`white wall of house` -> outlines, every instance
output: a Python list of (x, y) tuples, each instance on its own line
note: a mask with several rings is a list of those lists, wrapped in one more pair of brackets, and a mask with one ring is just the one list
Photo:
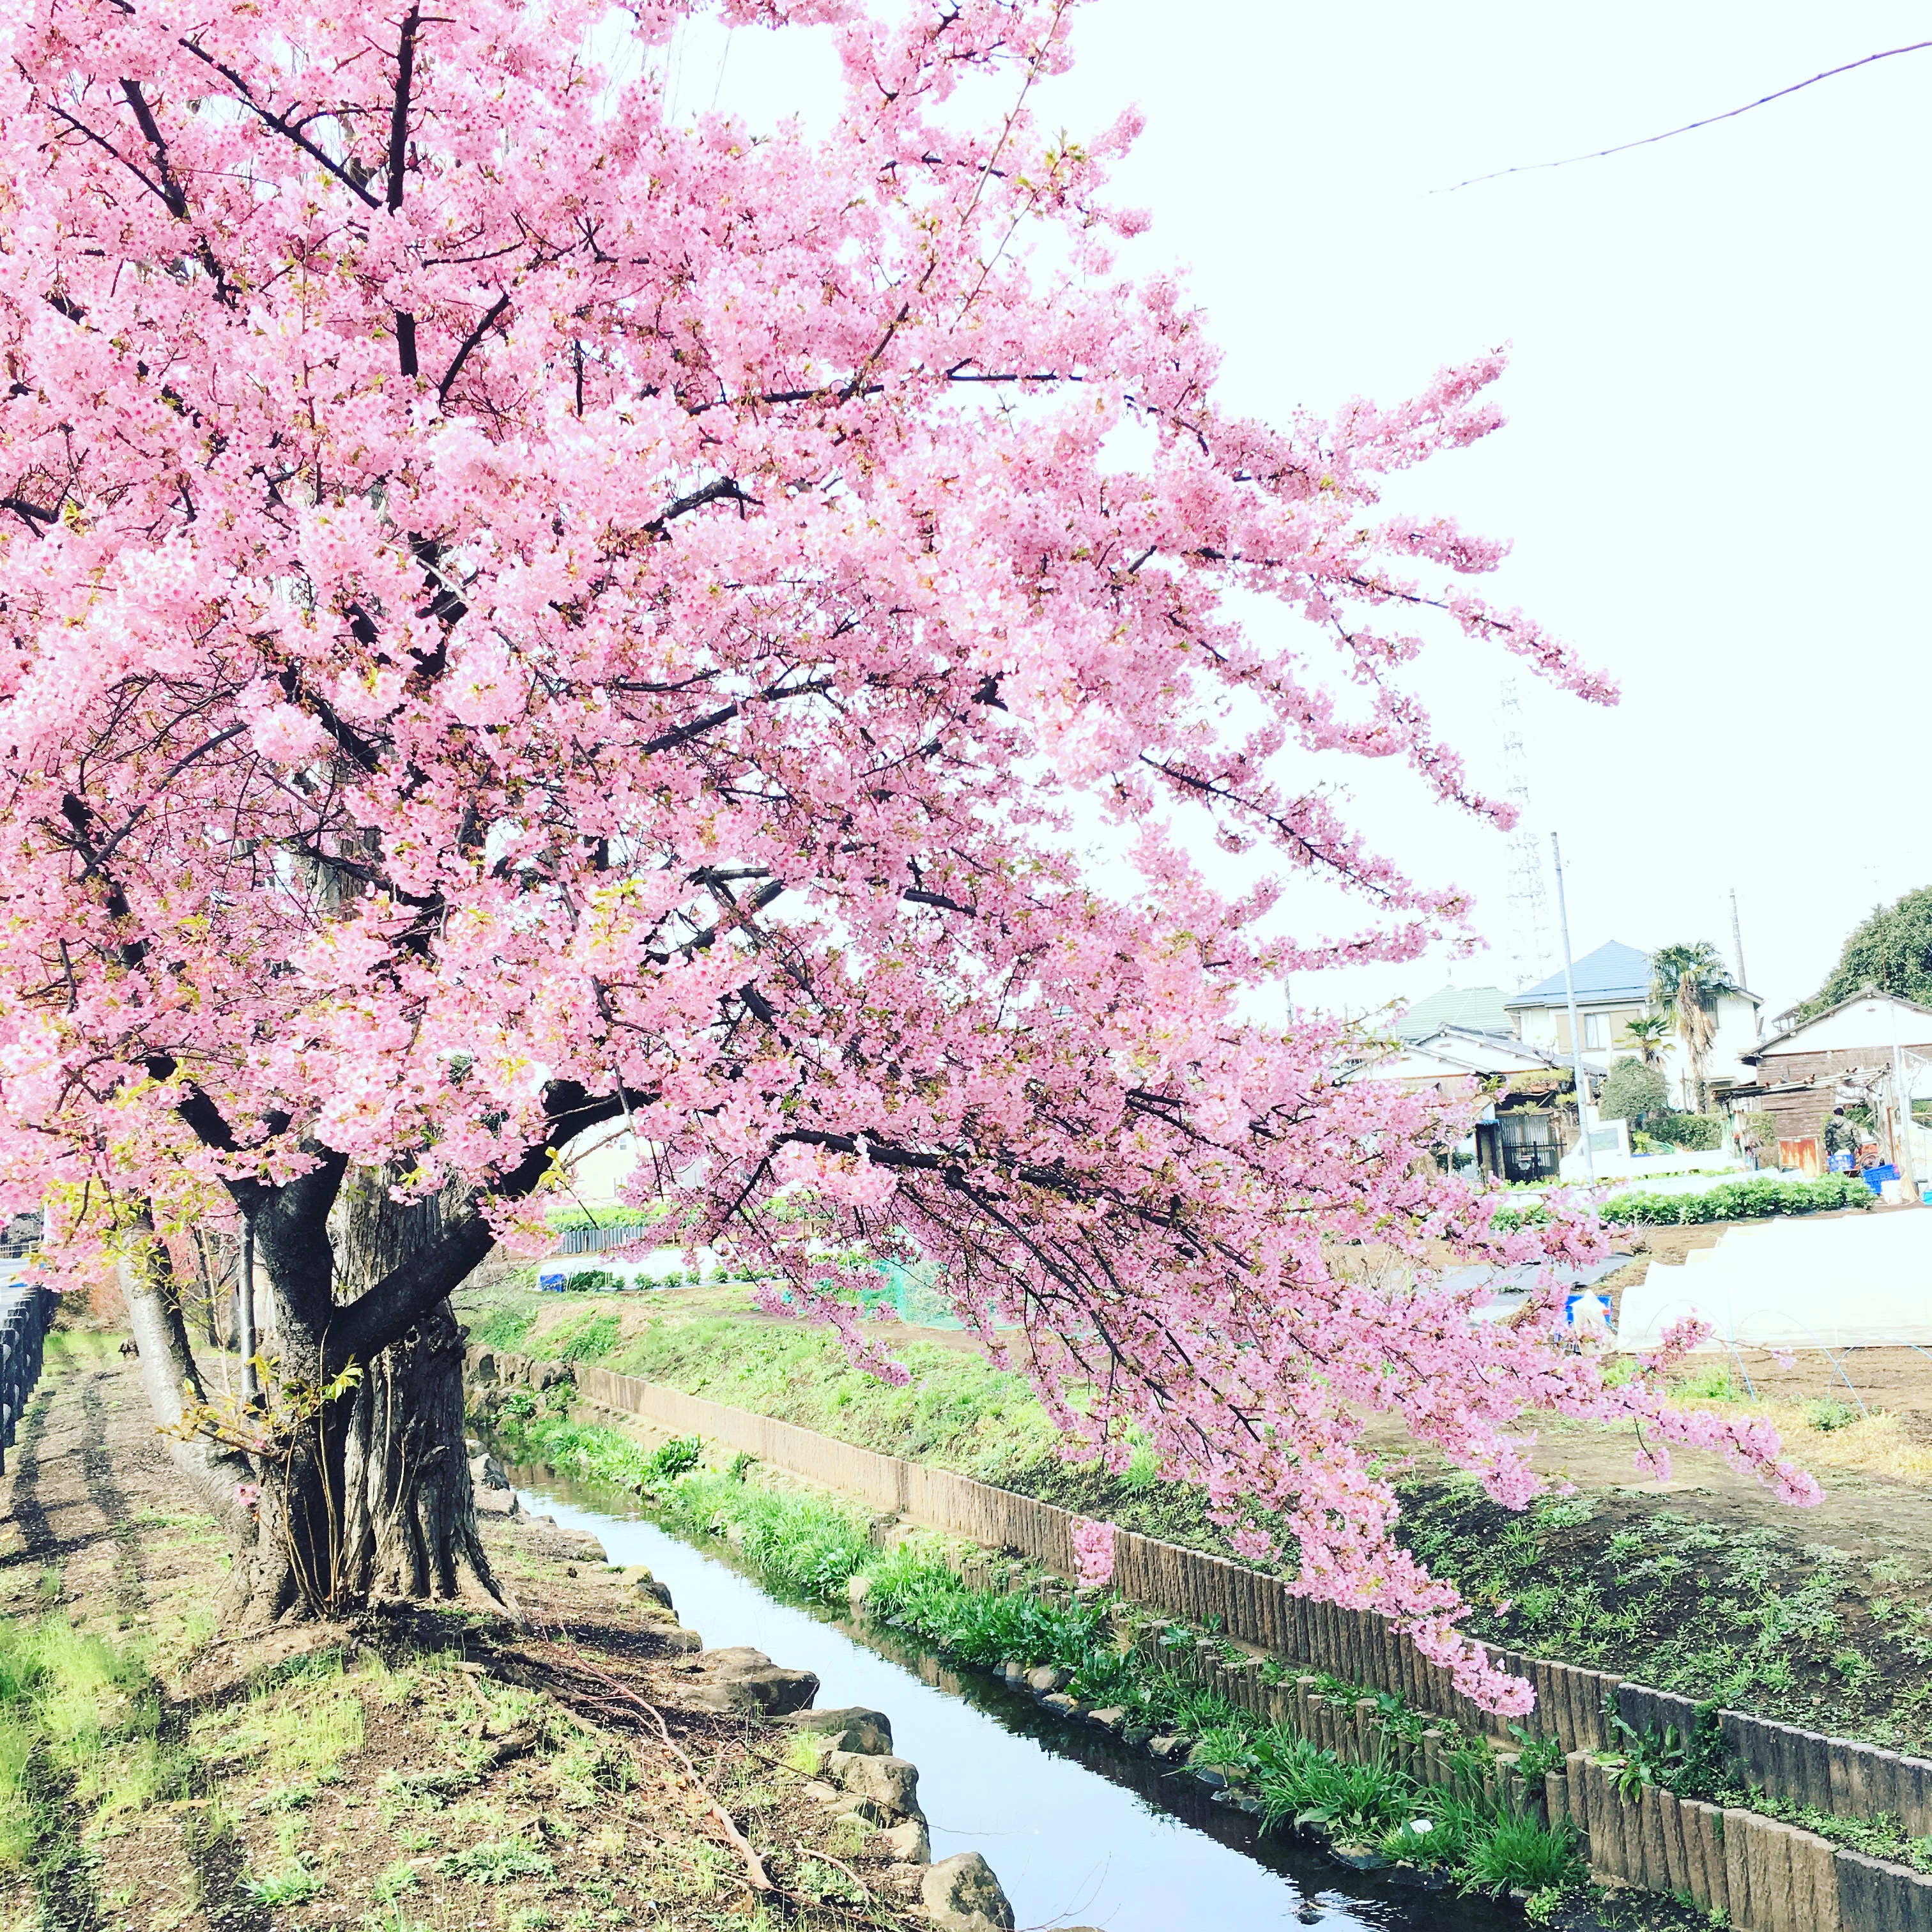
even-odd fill
[(1888, 1059), (1893, 1042), (1918, 1052), (1932, 1052), (1932, 1017), (1909, 1004), (1879, 994), (1858, 997), (1834, 1012), (1828, 1013), (1776, 1042), (1763, 1061), (1766, 1077), (1770, 1078), (1779, 1054), (1870, 1051), (1875, 1062)]
[[(1738, 993), (1727, 993), (1719, 997), (1716, 1033), (1704, 1070), (1707, 1083), (1742, 1083), (1754, 1078), (1754, 1070), (1744, 1064), (1742, 1056), (1760, 1045), (1757, 1018), (1760, 1003)], [(1688, 1070), (1681, 1047), (1673, 1039), (1670, 1045), (1673, 1058), (1666, 1070), (1681, 1090)]]
[[(1586, 1055), (1597, 1059), (1632, 1050), (1622, 1030), (1628, 1021), (1642, 1015), (1642, 1004), (1624, 999), (1597, 1002), (1580, 998), (1577, 1002)], [(1567, 1061), (1571, 1052), (1568, 1009), (1558, 1006), (1514, 1009), (1511, 1016), (1516, 1036)]]
[[(1726, 992), (1719, 998), (1715, 1034), (1704, 1067), (1706, 1085), (1747, 1082), (1754, 1076), (1741, 1057), (1760, 1045), (1757, 1022), (1760, 1002), (1742, 993)], [(1627, 1000), (1594, 1003), (1579, 999), (1579, 1017), (1583, 1028), (1585, 1055), (1594, 1065), (1637, 1055), (1639, 1049), (1623, 1031), (1627, 1022), (1646, 1010)], [(1520, 1037), (1567, 1059), (1570, 1051), (1568, 1010), (1560, 1006), (1516, 1008), (1511, 1014)], [(1673, 1033), (1653, 1049), (1654, 1061), (1667, 1080), (1672, 1106), (1690, 1111), (1695, 1105), (1686, 1054)]]
[(614, 1122), (586, 1130), (567, 1144), (562, 1156), (570, 1174), (570, 1191), (556, 1196), (560, 1206), (582, 1206), (592, 1209), (616, 1204), (620, 1188), (629, 1178), (640, 1157), (633, 1138), (626, 1124)]

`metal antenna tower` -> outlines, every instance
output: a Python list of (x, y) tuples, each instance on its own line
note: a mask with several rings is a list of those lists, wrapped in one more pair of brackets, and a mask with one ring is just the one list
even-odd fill
[(1517, 808), (1518, 820), (1508, 842), (1507, 900), (1509, 912), (1512, 991), (1520, 990), (1546, 976), (1550, 970), (1550, 933), (1542, 848), (1532, 824), (1527, 762), (1522, 734), (1521, 708), (1515, 679), (1502, 681), (1499, 700), (1507, 799)]

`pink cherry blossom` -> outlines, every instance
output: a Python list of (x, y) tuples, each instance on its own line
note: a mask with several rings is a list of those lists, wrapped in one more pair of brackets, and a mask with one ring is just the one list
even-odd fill
[[(1361, 1042), (1337, 1023), (1278, 1024), (1280, 977), (1467, 941), (1467, 899), (1372, 846), (1332, 782), (1359, 758), (1406, 766), (1426, 800), (1501, 826), (1510, 814), (1431, 722), (1424, 656), (1468, 678), (1510, 656), (1588, 702), (1616, 691), (1528, 616), (1480, 593), (1507, 548), (1442, 514), (1389, 508), (1387, 480), (1493, 432), (1500, 353), (1442, 369), (1408, 400), (1260, 422), (1228, 404), (1210, 330), (1179, 278), (1140, 264), (1107, 178), (1137, 122), (1063, 138), (1047, 85), (1071, 57), (1064, 0), (730, 0), (715, 11), (748, 32), (830, 27), (844, 78), (827, 128), (670, 111), (662, 82), (596, 70), (600, 4), (482, 0), (395, 16), (272, 0), (212, 0), (196, 12), (74, 0), (0, 25), (0, 1208), (52, 1206), (60, 1264), (79, 1277), (112, 1252), (119, 1203), (176, 1226), (356, 1164), (394, 1161), (414, 1192), (459, 1176), (482, 1191), (483, 1229), (526, 1241), (572, 1135), (626, 1119), (643, 1150), (633, 1193), (760, 1266), (771, 1311), (831, 1322), (856, 1360), (904, 1378), (856, 1310), (877, 1256), (925, 1262), (992, 1356), (1024, 1372), (1080, 1456), (1149, 1450), (1252, 1557), (1291, 1539), (1298, 1590), (1395, 1616), (1472, 1696), (1507, 1713), (1529, 1696), (1459, 1634), (1462, 1599), (1400, 1546), (1396, 1496), (1362, 1430), (1384, 1416), (1517, 1507), (1541, 1491), (1519, 1421), (1547, 1413), (1642, 1427), (1648, 1449), (1715, 1448), (1798, 1504), (1817, 1496), (1766, 1424), (1672, 1409), (1658, 1360), (1612, 1390), (1547, 1291), (1522, 1321), (1481, 1324), (1442, 1263), (1587, 1259), (1601, 1244), (1588, 1204), (1558, 1197), (1548, 1226), (1500, 1234), (1494, 1197), (1424, 1156), (1462, 1136), (1472, 1104), (1344, 1077)], [(1332, 887), (1334, 931), (1285, 937), (1271, 922), (1291, 878)], [(359, 1302), (330, 1310), (324, 1369), (394, 1339)], [(625, 16), (659, 49), (703, 0), (648, 0)], [(1217, 845), (1248, 855), (1238, 889), (1196, 856)], [(1105, 872), (1082, 858), (1088, 826), (1116, 842)]]
[(1112, 1522), (1100, 1522), (1077, 1516), (1073, 1519), (1071, 1534), (1076, 1561), (1077, 1582), (1083, 1587), (1102, 1587), (1112, 1581), (1115, 1563), (1115, 1526)]

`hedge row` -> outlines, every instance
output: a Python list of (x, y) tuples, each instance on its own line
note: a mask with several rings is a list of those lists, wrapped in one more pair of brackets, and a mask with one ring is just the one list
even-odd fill
[[(1789, 1180), (1762, 1176), (1723, 1184), (1698, 1192), (1664, 1193), (1633, 1190), (1611, 1196), (1602, 1203), (1599, 1211), (1604, 1222), (1618, 1226), (1694, 1224), (1871, 1208), (1876, 1198), (1862, 1180), (1852, 1175), (1829, 1174), (1813, 1180)], [(1502, 1206), (1494, 1215), (1492, 1225), (1500, 1232), (1512, 1232), (1548, 1220), (1548, 1210), (1539, 1202), (1522, 1208)]]

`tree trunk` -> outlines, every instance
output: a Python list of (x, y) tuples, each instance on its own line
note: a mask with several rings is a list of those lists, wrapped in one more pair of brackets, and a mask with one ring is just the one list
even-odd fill
[(446, 1299), (371, 1364), (355, 1396), (344, 1462), (346, 1512), (341, 1558), (342, 1587), (358, 1601), (380, 1597), (460, 1599), (500, 1610), (508, 1607), (481, 1544), (465, 1441), (461, 1335)]
[[(443, 1600), (515, 1614), (514, 1602), (494, 1577), (480, 1539), (465, 1439), (461, 1334), (446, 1298), (366, 1364), (354, 1388), (297, 1426), (280, 1456), (263, 1457), (254, 1536), (234, 1566), (230, 1618), (243, 1630), (300, 1616), (347, 1616), (385, 1599)], [(335, 1300), (349, 1300), (442, 1238), (444, 1203), (439, 1198), (404, 1207), (389, 1199), (387, 1172), (349, 1174), (328, 1217)], [(321, 1382), (322, 1340), (276, 1277), (284, 1257), (271, 1243), (263, 1250), (280, 1331), (276, 1374), (284, 1387), (270, 1407), (286, 1411), (292, 1384)]]
[[(381, 1598), (458, 1600), (500, 1610), (512, 1607), (493, 1573), (480, 1540), (465, 1437), (461, 1330), (446, 1298), (366, 1366), (347, 1418), (341, 1464), (343, 1504), (338, 1590), (358, 1604)], [(331, 1218), (339, 1294), (352, 1297), (442, 1238), (444, 1202), (440, 1198), (404, 1207), (389, 1199), (387, 1174), (353, 1174), (345, 1183)]]

